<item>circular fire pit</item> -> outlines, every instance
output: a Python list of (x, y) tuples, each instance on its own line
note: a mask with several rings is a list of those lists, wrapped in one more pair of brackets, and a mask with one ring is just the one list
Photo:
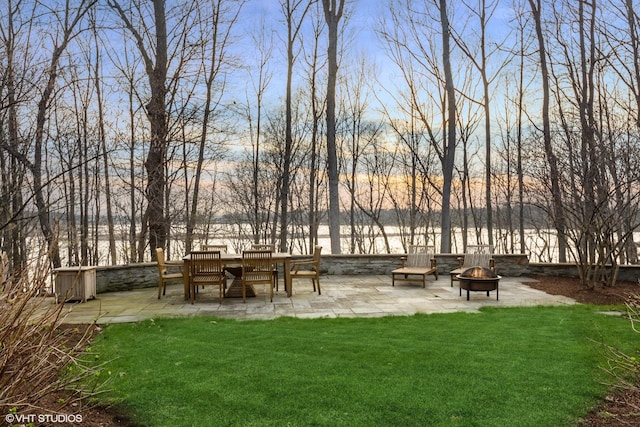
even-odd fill
[(469, 300), (470, 291), (481, 291), (486, 292), (488, 297), (490, 291), (496, 290), (496, 300), (498, 300), (498, 287), (501, 276), (497, 275), (492, 269), (484, 267), (476, 266), (467, 269), (455, 277), (459, 280), (460, 294), (461, 297), (463, 289), (467, 291), (467, 300)]

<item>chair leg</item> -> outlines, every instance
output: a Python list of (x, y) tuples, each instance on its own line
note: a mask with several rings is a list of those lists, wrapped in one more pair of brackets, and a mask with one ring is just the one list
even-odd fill
[(158, 288), (158, 299), (160, 299), (162, 294), (163, 294), (163, 282), (160, 280)]
[(321, 295), (321, 291), (319, 279), (317, 281), (318, 295)]

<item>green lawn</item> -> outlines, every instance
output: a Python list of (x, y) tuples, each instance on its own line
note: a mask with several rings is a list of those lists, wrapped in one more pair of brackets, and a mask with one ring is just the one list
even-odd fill
[(150, 321), (134, 324), (117, 324), (106, 327), (91, 348), (98, 354), (97, 363), (108, 361), (102, 374), (111, 378), (110, 391), (100, 399), (123, 406), (141, 426), (152, 426), (571, 426), (606, 394), (603, 341), (630, 351), (637, 348), (638, 338), (623, 318), (598, 314), (593, 306), (484, 309), (481, 314), (450, 314), (358, 319), (281, 319), (269, 321), (236, 321), (205, 317)]

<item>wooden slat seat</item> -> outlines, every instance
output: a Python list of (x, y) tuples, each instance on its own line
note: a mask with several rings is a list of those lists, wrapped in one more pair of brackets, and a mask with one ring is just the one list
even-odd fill
[(425, 245), (413, 245), (409, 248), (409, 252), (406, 257), (402, 259), (402, 267), (392, 271), (392, 287), (397, 281), (415, 282), (420, 281), (424, 289), (426, 286), (427, 276), (433, 274), (437, 281), (438, 275), (436, 260), (433, 255), (434, 253), (434, 247)]

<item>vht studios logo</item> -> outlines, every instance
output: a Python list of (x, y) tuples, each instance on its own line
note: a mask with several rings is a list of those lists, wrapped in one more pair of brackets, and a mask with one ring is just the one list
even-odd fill
[(82, 423), (82, 415), (70, 414), (7, 414), (5, 417), (5, 421), (10, 424), (45, 423)]

